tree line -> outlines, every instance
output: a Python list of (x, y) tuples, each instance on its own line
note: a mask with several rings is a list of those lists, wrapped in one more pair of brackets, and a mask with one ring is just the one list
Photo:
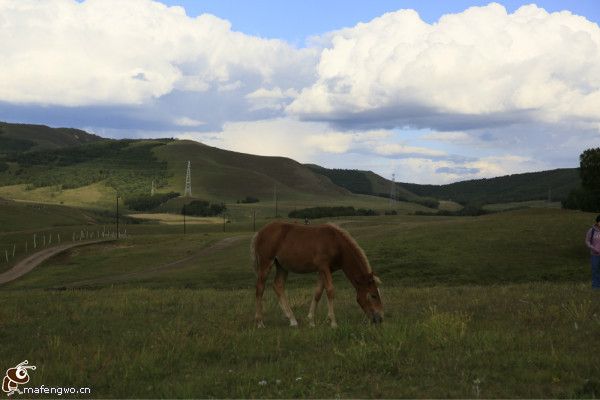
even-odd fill
[(580, 156), (580, 164), (579, 173), (581, 181), (581, 185), (571, 191), (566, 199), (562, 201), (562, 207), (569, 209), (576, 209), (589, 212), (600, 212), (600, 147), (585, 150)]

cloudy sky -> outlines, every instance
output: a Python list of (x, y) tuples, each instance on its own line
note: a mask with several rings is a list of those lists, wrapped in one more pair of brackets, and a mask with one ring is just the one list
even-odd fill
[(0, 0), (0, 120), (82, 128), (106, 137), (184, 137), (222, 148), (264, 155), (281, 155), (329, 167), (367, 169), (404, 182), (439, 183), (578, 165), (578, 155), (586, 148), (600, 146), (600, 3), (594, 0), (525, 2), (441, 1), (361, 0), (305, 1), (147, 0)]

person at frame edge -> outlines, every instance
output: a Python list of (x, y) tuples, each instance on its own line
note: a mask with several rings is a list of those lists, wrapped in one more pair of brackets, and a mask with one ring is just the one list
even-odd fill
[(592, 289), (600, 291), (600, 214), (596, 218), (596, 222), (587, 232), (585, 241), (587, 246), (590, 250), (591, 254), (592, 284)]

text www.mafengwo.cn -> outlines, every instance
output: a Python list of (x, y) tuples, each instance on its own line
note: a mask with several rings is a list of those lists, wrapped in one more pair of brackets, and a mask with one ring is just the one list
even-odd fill
[(80, 388), (68, 387), (47, 387), (44, 385), (37, 387), (26, 387), (22, 388), (23, 394), (51, 394), (60, 396), (64, 395), (85, 394), (91, 394), (91, 388), (84, 387)]

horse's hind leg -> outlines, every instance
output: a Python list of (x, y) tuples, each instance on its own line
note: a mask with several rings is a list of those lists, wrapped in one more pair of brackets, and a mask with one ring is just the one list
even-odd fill
[(318, 278), (317, 284), (313, 298), (311, 304), (309, 311), (308, 317), (309, 325), (313, 327), (315, 326), (314, 317), (316, 307), (322, 295), (324, 288), (323, 280), (322, 280), (320, 276)]
[(258, 266), (257, 272), (256, 293), (256, 307), (255, 320), (258, 328), (264, 328), (263, 318), (263, 314), (262, 299), (265, 287), (266, 279), (270, 271), (271, 265), (272, 260), (267, 260), (265, 263), (261, 262)]
[(276, 274), (273, 286), (276, 293), (282, 310), (290, 322), (290, 326), (295, 327), (298, 325), (297, 321), (292, 311), (287, 298), (285, 291), (285, 282), (287, 278), (288, 271), (282, 268), (275, 259), (276, 270)]

